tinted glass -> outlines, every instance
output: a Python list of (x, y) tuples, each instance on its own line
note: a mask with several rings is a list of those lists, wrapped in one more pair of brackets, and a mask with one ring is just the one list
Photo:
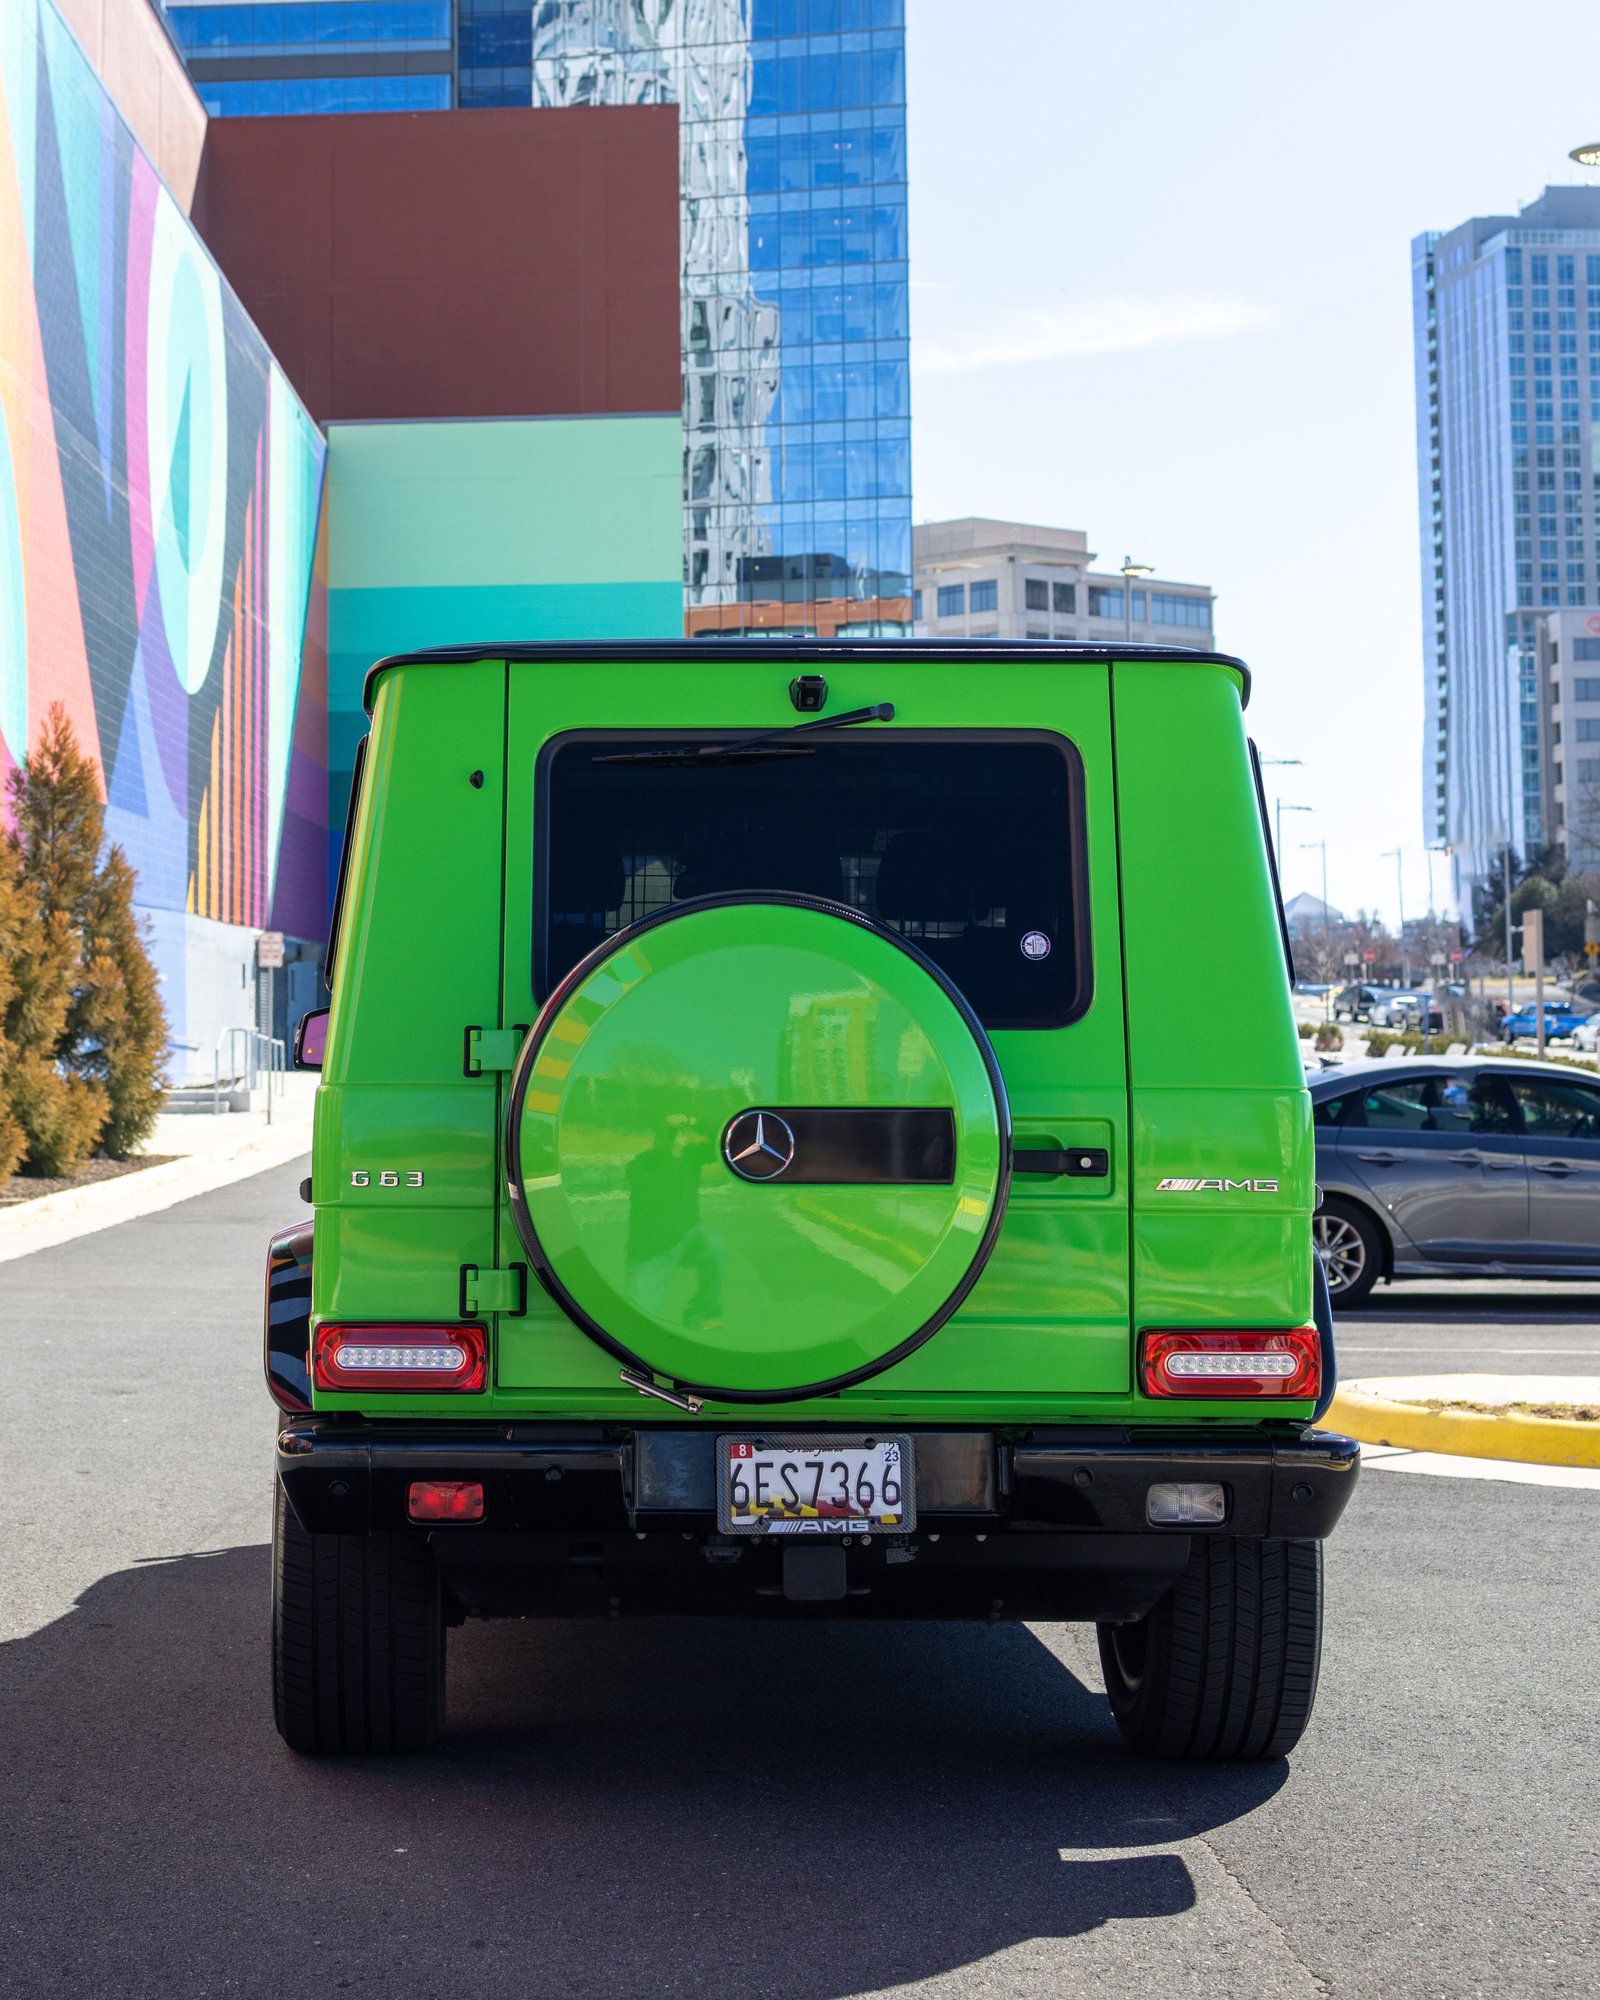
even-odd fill
[(839, 901), (898, 931), (942, 967), (990, 1028), (1059, 1025), (1081, 1014), (1088, 1001), (1085, 913), (1075, 887), (1082, 860), (1078, 765), (1061, 739), (954, 739), (863, 732), (805, 744), (803, 753), (713, 763), (603, 762), (608, 755), (648, 755), (682, 739), (637, 734), (565, 739), (543, 759), (540, 798), (544, 904), (536, 982), (541, 999), (590, 949), (628, 923), (699, 897), (775, 890)]
[(1514, 1080), (1511, 1085), (1522, 1112), (1525, 1130), (1529, 1136), (1600, 1144), (1600, 1090), (1578, 1083), (1531, 1078)]
[(1408, 1131), (1444, 1135), (1510, 1133), (1518, 1129), (1515, 1108), (1505, 1084), (1490, 1076), (1432, 1075), (1423, 1077), (1401, 1077), (1374, 1085), (1361, 1095), (1360, 1120), (1369, 1129), (1399, 1133)]
[(1313, 1097), (1313, 1122), (1316, 1127), (1336, 1127), (1344, 1123), (1355, 1101), (1354, 1096), (1347, 1095), (1336, 1097)]

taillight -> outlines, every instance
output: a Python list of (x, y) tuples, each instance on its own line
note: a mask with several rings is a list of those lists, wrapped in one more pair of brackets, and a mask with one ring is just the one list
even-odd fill
[(1320, 1385), (1320, 1338), (1315, 1326), (1279, 1331), (1147, 1331), (1141, 1336), (1140, 1369), (1143, 1392), (1150, 1397), (1246, 1398), (1251, 1397), (1316, 1398)]
[(314, 1383), (320, 1389), (344, 1392), (355, 1390), (474, 1393), (484, 1390), (487, 1378), (486, 1333), (481, 1325), (324, 1324), (317, 1331), (314, 1344)]
[(408, 1493), (408, 1515), (414, 1521), (428, 1523), (472, 1523), (484, 1518), (484, 1491), (480, 1481), (412, 1481)]

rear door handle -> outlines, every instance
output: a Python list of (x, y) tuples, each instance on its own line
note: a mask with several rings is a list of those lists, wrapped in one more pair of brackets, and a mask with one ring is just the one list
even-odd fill
[(1454, 1163), (1473, 1165), (1479, 1165), (1483, 1164), (1484, 1157), (1479, 1151), (1469, 1149), (1450, 1153), (1447, 1157)]
[(1364, 1162), (1388, 1165), (1397, 1163), (1400, 1157), (1396, 1152), (1384, 1150), (1373, 1152), (1360, 1152), (1357, 1157)]
[(1533, 1171), (1556, 1177), (1568, 1177), (1574, 1170), (1569, 1163), (1558, 1161), (1534, 1162)]

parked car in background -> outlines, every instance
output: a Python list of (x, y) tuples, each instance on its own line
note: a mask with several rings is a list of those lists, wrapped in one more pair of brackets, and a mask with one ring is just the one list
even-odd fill
[(1578, 1023), (1572, 1033), (1572, 1039), (1576, 1047), (1591, 1053), (1596, 1052), (1600, 1037), (1600, 1014), (1590, 1014)]
[(1372, 1025), (1409, 1032), (1427, 1030), (1437, 1032), (1443, 1029), (1443, 1014), (1427, 994), (1414, 991), (1394, 991), (1382, 995), (1370, 1006), (1368, 1017)]
[[(1567, 1039), (1589, 1018), (1587, 1014), (1565, 1003), (1548, 1003), (1544, 1008), (1546, 1040)], [(1508, 1045), (1520, 1040), (1537, 1040), (1538, 1010), (1534, 1005), (1526, 1005), (1505, 1017), (1500, 1028), (1501, 1037)]]
[(1418, 1058), (1355, 1062), (1310, 1077), (1320, 1198), (1312, 1228), (1336, 1310), (1358, 1309), (1380, 1280), (1401, 1277), (1600, 1277), (1600, 1078), (1592, 1082), (1568, 1066), (1498, 1058)]
[(1371, 1006), (1382, 1003), (1386, 996), (1385, 989), (1359, 984), (1344, 986), (1336, 995), (1333, 1008), (1335, 1019), (1347, 1019), (1353, 1022), (1369, 1019)]

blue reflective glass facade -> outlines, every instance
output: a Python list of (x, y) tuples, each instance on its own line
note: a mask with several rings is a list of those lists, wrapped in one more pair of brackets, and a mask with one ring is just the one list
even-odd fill
[(520, 102), (526, 60), (535, 104), (677, 102), (680, 114), (685, 395), (685, 585), (690, 630), (909, 630), (911, 565), (904, 0), (659, 0), (647, 11), (625, 0), (543, 0), (512, 18), (494, 0), (461, 0), (461, 103)]
[(185, 4), (167, 0), (165, 15), (209, 114), (234, 116), (445, 109), (455, 101), (453, 0), (231, 0), (231, 4)]

